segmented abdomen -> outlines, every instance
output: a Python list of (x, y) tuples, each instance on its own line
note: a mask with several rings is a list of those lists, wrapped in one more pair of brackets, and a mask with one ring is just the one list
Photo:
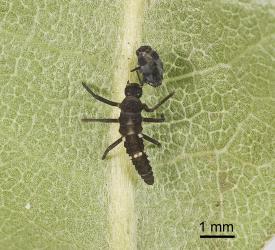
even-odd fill
[(126, 135), (124, 145), (126, 149), (126, 151), (131, 158), (134, 165), (137, 171), (146, 184), (151, 185), (154, 183), (154, 178), (151, 166), (149, 161), (145, 152), (143, 152), (144, 148), (143, 140), (136, 134)]

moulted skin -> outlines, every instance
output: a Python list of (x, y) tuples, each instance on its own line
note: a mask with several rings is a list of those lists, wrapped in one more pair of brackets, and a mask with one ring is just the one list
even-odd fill
[(154, 87), (158, 87), (162, 84), (164, 68), (163, 70), (163, 63), (160, 58), (158, 54), (151, 46), (145, 45), (137, 49), (136, 51), (137, 59), (138, 57), (139, 72), (141, 72), (143, 77), (142, 79), (144, 83), (148, 83), (150, 85)]

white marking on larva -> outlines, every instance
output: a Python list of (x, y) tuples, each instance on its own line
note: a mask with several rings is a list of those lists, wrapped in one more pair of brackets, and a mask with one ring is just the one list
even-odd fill
[(140, 138), (143, 138), (143, 135), (142, 134), (138, 134), (139, 139)]
[(29, 203), (28, 202), (25, 206), (25, 208), (29, 210), (31, 208), (31, 204)]
[(133, 158), (137, 158), (141, 156), (142, 156), (143, 152), (139, 152), (135, 154), (134, 153)]

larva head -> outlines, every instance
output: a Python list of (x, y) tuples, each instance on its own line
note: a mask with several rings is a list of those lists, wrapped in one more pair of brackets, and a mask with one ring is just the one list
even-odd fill
[(142, 96), (142, 87), (137, 83), (130, 83), (128, 80), (125, 90), (125, 96), (133, 96), (139, 98)]

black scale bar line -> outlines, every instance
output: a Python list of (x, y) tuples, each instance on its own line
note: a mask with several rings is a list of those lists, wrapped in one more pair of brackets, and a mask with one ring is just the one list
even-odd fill
[(200, 235), (200, 238), (235, 238), (235, 235)]

